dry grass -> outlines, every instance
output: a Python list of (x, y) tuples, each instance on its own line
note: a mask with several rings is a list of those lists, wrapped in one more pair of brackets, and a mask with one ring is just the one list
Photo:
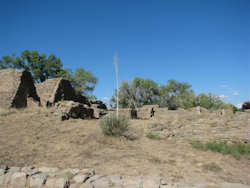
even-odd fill
[(202, 165), (203, 170), (206, 171), (211, 171), (215, 173), (218, 172), (222, 171), (222, 168), (217, 164), (213, 162), (211, 163), (210, 163)]
[(11, 110), (7, 109), (4, 109), (0, 108), (0, 117), (6, 116), (12, 113)]
[[(230, 156), (210, 151), (201, 151), (193, 148), (189, 143), (189, 139), (211, 139), (228, 136), (232, 134), (232, 138), (239, 139), (244, 137), (249, 129), (249, 126), (241, 122), (246, 122), (245, 115), (240, 121), (237, 117), (227, 123), (230, 128), (226, 127), (224, 129), (218, 128), (216, 133), (210, 131), (216, 129), (209, 126), (209, 119), (201, 119), (197, 116), (190, 120), (190, 114), (172, 112), (168, 115), (160, 114), (161, 119), (155, 118), (148, 120), (131, 120), (131, 126), (140, 138), (132, 142), (122, 137), (107, 137), (103, 135), (99, 126), (99, 120), (86, 120), (72, 119), (61, 122), (58, 117), (52, 115), (48, 109), (22, 110), (0, 117), (0, 164), (6, 164), (12, 166), (34, 165), (35, 166), (47, 166), (63, 168), (83, 168), (90, 167), (95, 168), (98, 173), (105, 174), (109, 174), (118, 173), (124, 175), (155, 175), (160, 174), (166, 176), (173, 181), (189, 183), (200, 183), (208, 180), (212, 180), (216, 182), (221, 182), (225, 180), (236, 182), (244, 182), (250, 184), (248, 174), (250, 174), (249, 162), (245, 159), (237, 160)], [(154, 123), (165, 124), (171, 127), (165, 134), (176, 135), (157, 140), (148, 139), (146, 136), (149, 131), (147, 126)], [(246, 127), (236, 127), (230, 126), (233, 122), (241, 125)], [(189, 115), (189, 120), (185, 119)]]

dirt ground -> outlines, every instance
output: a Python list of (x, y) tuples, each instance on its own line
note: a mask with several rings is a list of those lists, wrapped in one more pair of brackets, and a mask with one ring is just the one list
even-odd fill
[[(193, 148), (190, 144), (190, 140), (227, 140), (231, 142), (238, 141), (249, 143), (250, 129), (250, 113), (240, 113), (223, 117), (219, 117), (215, 114), (198, 115), (193, 112), (175, 111), (177, 112), (159, 112), (157, 116), (149, 120), (131, 120), (131, 128), (138, 135), (138, 139), (132, 141), (124, 138), (118, 138), (104, 137), (101, 133), (99, 125), (99, 120), (88, 120), (72, 119), (65, 121), (61, 121), (48, 110), (42, 109), (26, 110), (13, 111), (0, 116), (0, 165), (5, 164), (12, 166), (23, 166), (27, 165), (56, 167), (63, 168), (94, 168), (98, 173), (110, 175), (111, 174), (132, 175), (161, 175), (166, 177), (175, 182), (188, 183), (217, 182), (223, 182), (242, 183), (250, 185), (250, 161), (245, 158), (238, 160), (228, 155), (224, 155), (210, 151), (201, 151)], [(164, 130), (157, 132), (162, 137), (159, 140), (147, 139), (146, 134), (151, 131), (149, 127), (160, 125), (166, 125)]]

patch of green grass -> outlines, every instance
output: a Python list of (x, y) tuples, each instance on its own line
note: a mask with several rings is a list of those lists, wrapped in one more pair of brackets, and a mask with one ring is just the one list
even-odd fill
[(155, 140), (160, 140), (161, 139), (160, 136), (155, 134), (151, 132), (149, 132), (146, 136), (147, 138)]
[(192, 141), (191, 144), (194, 148), (199, 149), (205, 151), (210, 150), (216, 152), (218, 152), (224, 154), (229, 154), (231, 155), (238, 160), (241, 159), (242, 156), (245, 156), (249, 161), (250, 157), (250, 144), (236, 143), (238, 144), (228, 144), (224, 142), (214, 142), (202, 143), (199, 141)]

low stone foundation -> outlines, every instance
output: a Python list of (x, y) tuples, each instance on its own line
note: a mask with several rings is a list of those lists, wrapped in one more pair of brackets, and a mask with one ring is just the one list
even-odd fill
[(131, 177), (116, 175), (110, 175), (106, 176), (104, 175), (96, 174), (94, 169), (62, 169), (47, 167), (33, 168), (35, 167), (14, 167), (0, 166), (0, 188), (190, 188), (196, 188), (215, 187), (219, 186), (221, 188), (249, 188), (250, 186), (235, 183), (222, 183), (218, 185), (211, 182), (207, 183), (194, 185), (180, 184), (176, 184), (169, 182), (166, 178), (157, 176), (147, 176)]

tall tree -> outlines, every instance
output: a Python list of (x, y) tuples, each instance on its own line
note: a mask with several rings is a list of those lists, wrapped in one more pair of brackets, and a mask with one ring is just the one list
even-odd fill
[(96, 84), (97, 84), (98, 78), (94, 76), (91, 72), (87, 71), (82, 68), (77, 68), (74, 73), (71, 69), (65, 69), (65, 70), (60, 72), (59, 76), (64, 78), (70, 81), (73, 87), (74, 89), (75, 87), (76, 92), (87, 96), (91, 96)]
[(11, 68), (22, 70), (26, 70), (30, 71), (33, 76), (35, 82), (40, 83), (38, 82), (43, 82), (47, 79), (52, 78), (62, 77), (70, 81), (72, 85), (78, 93), (89, 95), (94, 89), (98, 79), (90, 72), (86, 71), (82, 68), (77, 69), (74, 73), (71, 69), (63, 69), (63, 65), (60, 59), (53, 54), (50, 54), (47, 58), (46, 54), (39, 54), (36, 50), (30, 51), (26, 50), (21, 53), (21, 56), (16, 56), (14, 53), (10, 56), (3, 56), (0, 62), (0, 69)]
[(16, 59), (16, 55), (14, 54), (10, 55), (12, 56), (3, 56), (1, 60), (0, 58), (0, 69), (11, 68), (15, 68), (16, 64), (15, 66)]
[(203, 94), (199, 94), (196, 98), (196, 106), (200, 106), (205, 108), (208, 109), (215, 110), (223, 108), (228, 108), (229, 106), (220, 99), (217, 95), (209, 93), (210, 94), (206, 94), (202, 93)]
[(195, 96), (190, 84), (183, 82), (179, 82), (175, 80), (168, 80), (168, 81), (167, 85), (162, 85), (160, 88), (160, 106), (164, 107), (168, 107), (168, 108), (173, 110), (179, 108), (189, 108), (194, 106)]
[[(159, 93), (158, 84), (155, 82), (149, 79), (138, 78), (134, 78), (131, 82), (124, 81), (121, 85), (119, 91), (119, 105), (124, 108), (127, 107), (139, 107), (143, 105), (150, 104), (156, 104), (158, 101)], [(114, 103), (115, 97), (113, 96), (111, 100), (112, 103)], [(116, 91), (115, 96), (117, 93)]]
[(34, 51), (36, 50), (31, 51), (26, 50), (22, 52), (20, 57), (14, 55), (10, 56), (3, 56), (2, 60), (0, 60), (0, 69), (7, 68), (23, 69), (31, 72), (35, 81), (38, 82), (42, 82), (49, 78), (53, 78), (58, 77), (58, 74), (63, 70), (61, 60), (54, 55), (52, 54), (48, 56), (48, 59), (45, 54), (39, 54), (38, 51)]

